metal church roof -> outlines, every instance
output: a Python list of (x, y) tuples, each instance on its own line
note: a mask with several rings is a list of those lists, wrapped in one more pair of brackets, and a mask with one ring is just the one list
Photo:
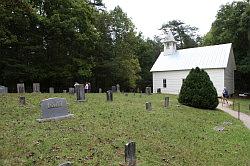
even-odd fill
[(226, 68), (227, 66), (230, 53), (232, 45), (232, 43), (227, 43), (229, 44), (224, 44), (209, 46), (193, 48), (178, 50), (177, 50), (175, 54), (169, 55), (164, 55), (164, 52), (161, 52), (161, 53), (151, 69), (150, 72), (161, 71), (185, 70), (191, 69), (197, 67), (204, 69), (213, 68)]

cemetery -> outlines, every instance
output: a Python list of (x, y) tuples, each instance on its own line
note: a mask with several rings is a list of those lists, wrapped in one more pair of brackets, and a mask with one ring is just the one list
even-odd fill
[[(126, 93), (127, 95), (120, 93), (113, 93), (111, 90), (106, 93), (86, 93), (84, 102), (76, 102), (77, 95), (72, 95), (68, 93), (22, 93), (21, 103), (19, 103), (19, 93), (9, 93), (1, 95), (0, 99), (1, 121), (1, 162), (5, 165), (58, 165), (63, 163), (75, 165), (123, 165), (127, 164), (134, 165), (191, 165), (194, 163), (202, 166), (204, 162), (209, 165), (214, 165), (222, 163), (226, 165), (243, 165), (249, 161), (249, 142), (250, 138), (249, 131), (241, 122), (227, 114), (217, 110), (202, 110), (195, 108), (185, 106), (179, 104), (176, 95), (157, 94), (148, 95), (144, 93)], [(52, 118), (48, 122), (46, 118)], [(112, 93), (112, 100), (109, 98)], [(151, 104), (145, 107), (146, 103)], [(49, 113), (51, 109), (53, 114)], [(65, 116), (67, 118), (59, 118)]]
[[(76, 0), (11, 1), (0, 1), (0, 14), (1, 18), (0, 37), (0, 166), (36, 165), (41, 166), (159, 166), (167, 165), (174, 166), (189, 165), (193, 166), (214, 165), (250, 165), (250, 85), (250, 56), (249, 5), (249, 0), (236, 1), (226, 0), (199, 3), (192, 0), (186, 3), (177, 1), (142, 1)], [(134, 14), (128, 9), (136, 9)]]

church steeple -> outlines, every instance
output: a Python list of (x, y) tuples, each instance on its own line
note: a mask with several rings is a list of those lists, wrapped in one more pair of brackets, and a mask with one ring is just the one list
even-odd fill
[(176, 51), (176, 43), (178, 42), (176, 42), (172, 33), (171, 30), (167, 29), (163, 29), (163, 35), (162, 42), (164, 46), (164, 55), (170, 55), (175, 53)]

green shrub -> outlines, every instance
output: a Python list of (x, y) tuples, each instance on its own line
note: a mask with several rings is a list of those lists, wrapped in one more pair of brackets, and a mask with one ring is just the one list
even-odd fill
[(219, 103), (217, 97), (217, 93), (215, 87), (214, 87), (212, 82), (209, 77), (209, 76), (203, 69), (199, 69), (197, 66), (195, 69), (192, 69), (184, 81), (182, 85), (178, 100), (181, 104), (193, 107), (205, 109), (215, 109)]

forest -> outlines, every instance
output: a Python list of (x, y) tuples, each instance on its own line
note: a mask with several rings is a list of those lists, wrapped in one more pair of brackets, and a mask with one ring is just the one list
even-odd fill
[[(47, 92), (49, 87), (53, 87), (58, 91), (73, 86), (75, 82), (83, 83), (87, 82), (91, 82), (93, 91), (97, 91), (97, 88), (108, 89), (113, 85), (119, 84), (123, 90), (128, 91), (136, 89), (143, 89), (147, 86), (152, 86), (152, 76), (150, 69), (163, 48), (159, 36), (155, 35), (154, 39), (145, 38), (142, 32), (137, 32), (135, 26), (132, 21), (122, 9), (118, 6), (109, 12), (101, 0), (0, 0), (0, 84), (9, 87), (9, 92), (15, 92), (16, 84), (21, 82), (25, 83), (28, 91), (31, 91), (32, 83), (39, 82), (41, 85), (41, 92)], [(250, 9), (248, 1), (240, 1), (226, 4), (218, 8), (218, 12), (209, 32), (204, 36), (199, 36), (197, 27), (185, 24), (182, 20), (167, 20), (167, 16), (162, 25), (159, 29), (169, 28), (171, 29), (178, 44), (178, 49), (226, 43), (233, 43), (234, 54), (236, 60), (237, 70), (235, 73), (235, 87), (238, 92), (243, 91), (250, 91), (249, 83), (250, 79)]]

